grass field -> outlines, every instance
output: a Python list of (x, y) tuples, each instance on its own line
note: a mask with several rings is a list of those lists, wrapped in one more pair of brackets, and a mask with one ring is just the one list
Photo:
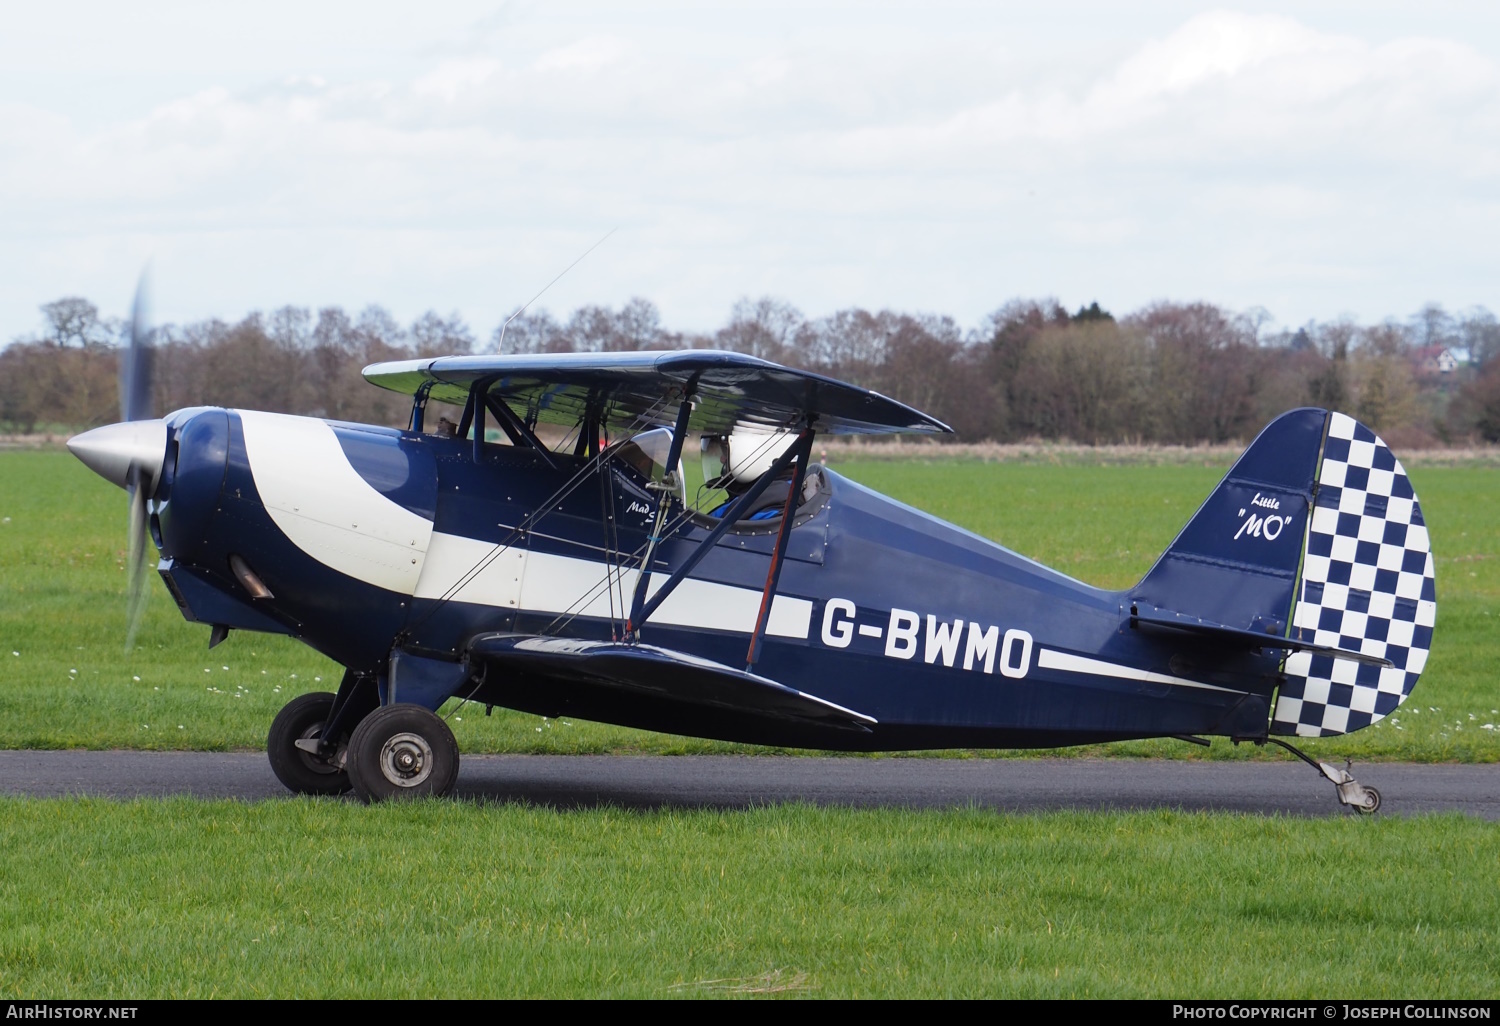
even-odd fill
[[(978, 810), (933, 812), (775, 807), (733, 812), (573, 810), (451, 802), (379, 807), (291, 798), (267, 803), (0, 799), (0, 997), (940, 996), (1007, 997), (1494, 997), (1500, 985), (1494, 923), (1500, 920), (1500, 825), (1460, 817), (1291, 819), (1171, 813), (1007, 815)], [(0, 746), (259, 748), (274, 712), (297, 691), (332, 686), (336, 667), (288, 640), (238, 634), (209, 654), (204, 629), (184, 624), (158, 588), (137, 651), (123, 656), (123, 496), (59, 451), (0, 453)], [(837, 469), (1094, 583), (1117, 586), (1136, 579), (1220, 476), (1222, 465), (1059, 466), (945, 461), (850, 462)], [(1414, 472), (1438, 549), (1439, 622), (1433, 660), (1400, 723), (1308, 747), (1367, 758), (1495, 760), (1497, 642), (1492, 618), (1500, 593), (1492, 517), (1496, 469), (1458, 466)], [(590, 724), (463, 710), (452, 721), (465, 751), (758, 751)], [(1199, 748), (1146, 742), (1091, 751), (1201, 758)], [(1245, 755), (1216, 743), (1212, 758)]]
[(780, 807), (740, 812), (570, 812), (443, 802), (367, 808), (340, 802), (0, 801), (0, 996), (220, 997), (701, 996), (778, 993), (839, 997), (1494, 997), (1500, 962), (1493, 934), (1500, 912), (1494, 825), (1457, 817), (1299, 821), (1167, 813), (1022, 816)]
[[(296, 693), (335, 687), (339, 668), (288, 639), (238, 633), (209, 653), (206, 628), (185, 623), (156, 581), (137, 650), (122, 653), (124, 496), (60, 450), (0, 452), (0, 747), (41, 747), (239, 749), (262, 747), (269, 723), (282, 704)], [(1223, 474), (1222, 463), (1095, 465), (1010, 464), (969, 460), (872, 460), (837, 465), (840, 472), (992, 538), (1090, 583), (1119, 588), (1137, 580)], [(1500, 691), (1494, 679), (1500, 656), (1495, 613), (1500, 607), (1500, 540), (1491, 506), (1500, 491), (1500, 469), (1472, 467), (1430, 467), (1413, 471), (1437, 551), (1439, 610), (1433, 656), (1413, 698), (1393, 719), (1345, 738), (1314, 742), (1319, 755), (1434, 761), (1500, 760)], [(477, 752), (697, 752), (764, 751), (575, 721), (552, 720), (499, 710), (489, 719), (473, 708), (459, 711), (452, 722), (463, 750)], [(1184, 758), (1286, 757), (1218, 742), (1208, 751), (1171, 740), (1071, 749), (1059, 754), (1157, 755)]]

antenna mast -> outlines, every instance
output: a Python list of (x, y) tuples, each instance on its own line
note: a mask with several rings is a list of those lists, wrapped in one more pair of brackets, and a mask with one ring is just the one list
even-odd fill
[(506, 331), (512, 321), (523, 313), (555, 283), (619, 229), (612, 228), (592, 246), (577, 258), (504, 322), (500, 338), (497, 343), (496, 353), (503, 355), (503, 344)]

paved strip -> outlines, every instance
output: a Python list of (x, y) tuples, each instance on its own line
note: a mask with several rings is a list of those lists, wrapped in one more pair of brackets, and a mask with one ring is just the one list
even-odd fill
[[(1157, 760), (856, 758), (709, 756), (501, 756), (465, 756), (456, 792), (460, 798), (579, 808), (606, 806), (641, 809), (665, 807), (735, 809), (792, 801), (829, 806), (936, 808), (972, 806), (1018, 812), (1070, 809), (1156, 809), (1217, 810), (1270, 815), (1320, 816), (1350, 814), (1337, 801), (1333, 787), (1302, 762), (1196, 762)], [(279, 799), (289, 794), (274, 777), (263, 753), (0, 751), (0, 794), (37, 796), (92, 795), (122, 799), (179, 795), (247, 800)], [(1500, 765), (1430, 765), (1371, 763), (1353, 767), (1357, 779), (1383, 793), (1382, 816), (1454, 811), (1500, 821)]]

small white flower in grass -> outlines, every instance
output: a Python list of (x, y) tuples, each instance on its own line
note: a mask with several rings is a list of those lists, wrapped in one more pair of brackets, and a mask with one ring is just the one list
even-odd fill
[(320, 682), (321, 682), (321, 676), (315, 676), (315, 681)]
[(536, 729), (535, 727), (535, 731), (539, 733), (543, 731), (541, 727), (537, 727)]
[(462, 717), (456, 716), (454, 718), (456, 722), (462, 722)]
[(141, 682), (141, 678), (137, 675), (138, 676), (133, 676), (133, 681), (137, 682)]
[(267, 673), (267, 671), (263, 669), (264, 670), (260, 671), (262, 675), (266, 675)]
[(20, 654), (19, 651), (14, 651), (13, 649), (12, 655), (15, 657), (19, 657)]
[(70, 669), (68, 672), (71, 674), (76, 674), (78, 670), (74, 669)]
[(291, 679), (297, 679), (297, 674), (294, 673), (289, 675)]
[(1480, 729), (1493, 731), (1495, 729), (1495, 725), (1492, 723), (1486, 723), (1481, 725)]
[(181, 730), (185, 729), (184, 725), (178, 725), (177, 729)]
[(159, 686), (154, 686), (153, 689), (155, 691), (160, 691)]
[(222, 670), (227, 671), (229, 670), (229, 667), (226, 665), (221, 667)]
[(203, 672), (207, 673), (211, 673), (211, 669), (209, 668), (204, 668)]

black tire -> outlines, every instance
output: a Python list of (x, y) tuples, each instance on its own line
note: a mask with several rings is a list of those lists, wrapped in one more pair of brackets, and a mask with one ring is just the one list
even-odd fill
[(1364, 790), (1369, 797), (1366, 805), (1358, 808), (1359, 813), (1366, 815), (1371, 815), (1379, 810), (1381, 802), (1381, 796), (1379, 791), (1375, 788), (1366, 786)]
[(268, 734), (267, 753), (273, 772), (287, 788), (298, 794), (335, 795), (348, 792), (352, 786), (348, 775), (338, 764), (338, 750), (326, 758), (295, 747), (296, 740), (319, 737), (324, 724), (332, 713), (336, 695), (320, 692), (301, 695), (287, 703), (274, 719)]
[(459, 753), (456, 741), (446, 722), (422, 706), (402, 703), (382, 707), (369, 714), (354, 731), (347, 749), (347, 767), (355, 793), (366, 802), (446, 796), (451, 790), (458, 775)]

